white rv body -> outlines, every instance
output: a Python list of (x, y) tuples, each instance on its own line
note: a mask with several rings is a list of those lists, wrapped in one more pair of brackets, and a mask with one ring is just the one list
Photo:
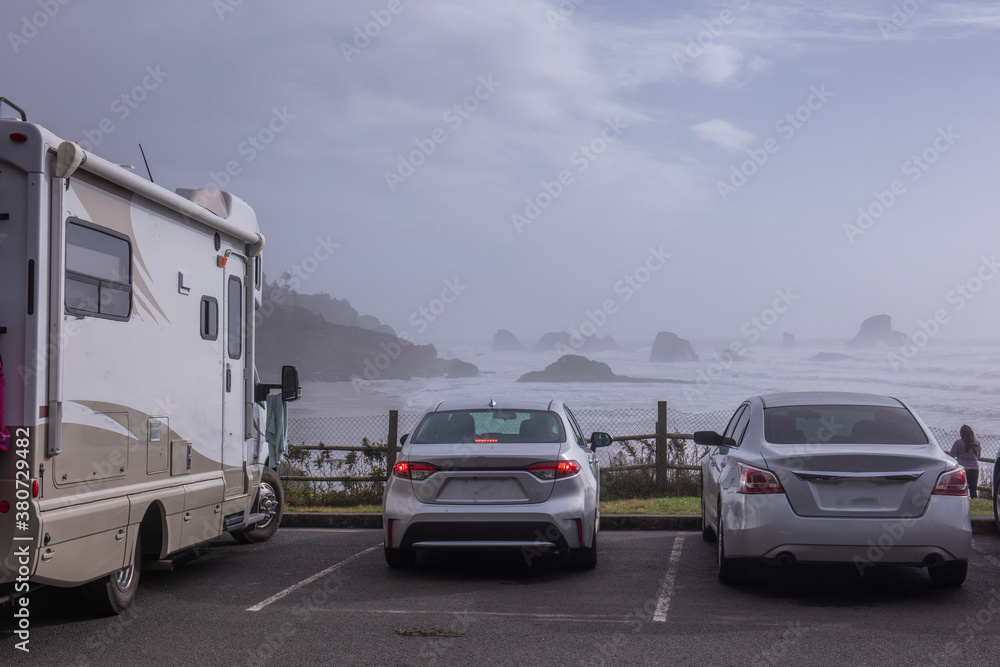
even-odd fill
[[(6, 384), (5, 421), (10, 434), (9, 451), (0, 451), (0, 584), (30, 582), (72, 587), (110, 576), (134, 563), (139, 532), (146, 558), (159, 558), (234, 530), (245, 530), (261, 519), (255, 504), (264, 469), (263, 407), (254, 401), (254, 310), (260, 306), (262, 237), (252, 208), (229, 193), (197, 191), (182, 197), (81, 149), (24, 120), (0, 119), (0, 328), (0, 347)], [(69, 165), (56, 164), (60, 145)]]

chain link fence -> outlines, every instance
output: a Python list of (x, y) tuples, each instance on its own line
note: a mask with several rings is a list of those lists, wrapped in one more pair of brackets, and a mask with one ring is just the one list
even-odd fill
[[(386, 450), (391, 414), (291, 419), (288, 430), (289, 451), (279, 470), (288, 491), (290, 505), (380, 504), (387, 469)], [(597, 450), (602, 472), (602, 497), (606, 499), (644, 497), (654, 495), (698, 495), (700, 480), (697, 467), (706, 450), (690, 441), (689, 436), (698, 429), (723, 432), (733, 412), (689, 413), (670, 409), (666, 411), (665, 483), (656, 484), (656, 434), (658, 410), (656, 405), (646, 408), (604, 409), (578, 409), (573, 412), (585, 434), (603, 430), (616, 438), (613, 445)], [(422, 412), (397, 412), (396, 432), (398, 436), (411, 433), (422, 416)], [(1000, 452), (1000, 436), (978, 436), (982, 449), (982, 459), (995, 460)], [(994, 465), (990, 460), (981, 463), (980, 496), (990, 496)], [(958, 430), (930, 427), (931, 431), (946, 452), (958, 437)]]

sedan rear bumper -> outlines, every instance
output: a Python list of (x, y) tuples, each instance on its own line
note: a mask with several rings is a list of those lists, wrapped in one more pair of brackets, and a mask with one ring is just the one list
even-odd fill
[(735, 493), (723, 504), (726, 551), (731, 558), (775, 559), (786, 553), (803, 562), (850, 562), (862, 567), (882, 563), (918, 565), (969, 560), (972, 532), (968, 497), (932, 496), (923, 515), (916, 517), (865, 518), (805, 517), (794, 514), (785, 494), (753, 495)]
[[(421, 503), (406, 494), (388, 495), (383, 514), (383, 530), (386, 545), (392, 548), (521, 548), (527, 546), (543, 549), (556, 549), (579, 548), (592, 542), (596, 524), (593, 514), (588, 518), (584, 502), (578, 494), (562, 495), (554, 493), (546, 502), (527, 505), (452, 505)], [(579, 540), (581, 527), (583, 532), (583, 541)]]

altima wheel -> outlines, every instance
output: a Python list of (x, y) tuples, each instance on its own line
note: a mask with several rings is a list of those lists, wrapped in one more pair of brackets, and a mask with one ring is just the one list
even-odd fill
[(928, 573), (933, 585), (945, 587), (957, 587), (962, 585), (966, 578), (968, 565), (967, 561), (952, 561), (939, 566), (928, 568)]
[[(994, 516), (998, 530), (1000, 530), (1000, 499), (998, 499), (998, 495), (1000, 495), (1000, 472), (994, 472), (993, 496)], [(996, 462), (993, 466), (997, 466)]]
[(737, 584), (742, 582), (745, 578), (746, 564), (744, 561), (728, 558), (726, 554), (725, 535), (724, 523), (720, 506), (717, 519), (718, 525), (717, 545), (718, 561), (718, 577), (721, 582), (725, 584)]
[(707, 519), (706, 505), (704, 499), (704, 491), (702, 488), (701, 497), (701, 516), (702, 536), (704, 541), (709, 542), (716, 542), (717, 538), (715, 533), (710, 526)]

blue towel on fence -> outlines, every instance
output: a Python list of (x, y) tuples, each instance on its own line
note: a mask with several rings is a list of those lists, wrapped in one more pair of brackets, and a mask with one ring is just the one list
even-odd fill
[(265, 433), (265, 438), (268, 444), (269, 452), (268, 462), (271, 467), (276, 470), (287, 448), (287, 403), (283, 401), (280, 394), (269, 394), (266, 399), (266, 407), (267, 411)]

